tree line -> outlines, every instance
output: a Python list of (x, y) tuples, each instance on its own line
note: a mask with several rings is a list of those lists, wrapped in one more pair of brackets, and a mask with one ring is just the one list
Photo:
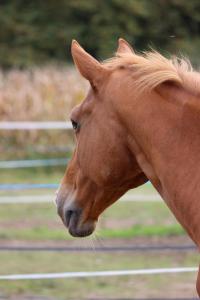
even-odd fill
[(166, 53), (182, 53), (190, 56), (197, 65), (198, 61), (200, 42), (200, 0), (154, 0), (56, 0), (0, 0), (0, 66), (4, 68), (17, 67), (25, 67), (56, 62), (63, 63), (71, 60), (70, 51), (71, 40), (75, 38), (93, 55), (101, 59), (104, 59), (112, 55), (116, 48), (117, 39), (120, 37), (127, 39), (137, 50), (146, 50), (149, 46)]

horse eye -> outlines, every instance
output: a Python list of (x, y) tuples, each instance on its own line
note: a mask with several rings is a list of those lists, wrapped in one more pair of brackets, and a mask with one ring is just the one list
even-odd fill
[(73, 120), (71, 120), (72, 126), (75, 131), (77, 131), (79, 128), (80, 127), (78, 122), (77, 122)]

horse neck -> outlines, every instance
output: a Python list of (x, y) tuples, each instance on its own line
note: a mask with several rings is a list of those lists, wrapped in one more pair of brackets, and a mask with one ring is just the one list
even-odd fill
[(200, 216), (200, 140), (200, 99), (190, 95), (182, 90), (176, 90), (172, 89), (170, 95), (170, 90), (166, 91), (159, 91), (159, 93), (152, 93), (152, 96), (144, 97), (140, 99), (132, 111), (132, 121), (129, 125), (129, 130), (131, 131), (130, 146), (137, 159), (138, 163), (146, 175), (154, 185), (176, 217), (177, 219), (188, 232), (192, 239), (200, 246), (200, 228), (199, 224)]

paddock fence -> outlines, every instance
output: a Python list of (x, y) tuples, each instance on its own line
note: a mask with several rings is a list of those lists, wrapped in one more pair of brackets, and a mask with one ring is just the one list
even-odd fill
[[(88, 272), (75, 272), (53, 273), (18, 274), (0, 275), (0, 280), (8, 281), (19, 280), (32, 280), (68, 278), (81, 278), (98, 277), (121, 276), (155, 275), (160, 274), (189, 273), (198, 271), (198, 267), (183, 267), (181, 268), (162, 268), (146, 269), (124, 270), (112, 270)], [(0, 122), (0, 130), (71, 130), (72, 127), (70, 122)], [(48, 159), (13, 161), (0, 161), (0, 169), (7, 169), (24, 168), (46, 166), (64, 165), (67, 164), (68, 160), (64, 158)], [(197, 251), (196, 247), (192, 245), (173, 246), (169, 245), (159, 246), (152, 246), (147, 246), (114, 247), (97, 247), (95, 251), (163, 251)], [(1, 246), (0, 251), (58, 251), (62, 252), (73, 251), (93, 251), (95, 249), (91, 248), (61, 247), (19, 247), (13, 246), (11, 247)], [(28, 196), (17, 196), (13, 197), (3, 196), (0, 197), (0, 204), (44, 202), (52, 201), (52, 196), (47, 195), (35, 196)], [(50, 183), (51, 184), (0, 184), (0, 191), (11, 191), (43, 189), (56, 189), (59, 185)], [(122, 201), (160, 201), (160, 197), (157, 195), (138, 195), (133, 196), (131, 195), (122, 198)]]

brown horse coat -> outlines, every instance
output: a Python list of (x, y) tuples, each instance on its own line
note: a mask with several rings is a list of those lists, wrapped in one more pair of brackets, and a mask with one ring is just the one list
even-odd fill
[[(91, 89), (82, 104), (74, 109), (71, 116), (77, 139), (77, 145), (74, 155), (61, 184), (57, 198), (58, 211), (64, 223), (68, 228), (71, 234), (75, 236), (85, 236), (91, 234), (95, 228), (95, 224), (103, 210), (114, 202), (129, 189), (142, 184), (149, 179), (165, 201), (168, 206), (196, 244), (200, 247), (200, 163), (200, 74), (193, 71), (189, 63), (184, 60), (172, 59), (168, 60), (158, 53), (152, 52), (141, 55), (135, 54), (133, 50), (124, 40), (120, 39), (116, 57), (101, 64), (83, 50), (77, 42), (72, 42), (72, 54), (76, 65), (80, 72), (91, 84)], [(200, 278), (197, 282), (197, 290), (200, 295)]]

